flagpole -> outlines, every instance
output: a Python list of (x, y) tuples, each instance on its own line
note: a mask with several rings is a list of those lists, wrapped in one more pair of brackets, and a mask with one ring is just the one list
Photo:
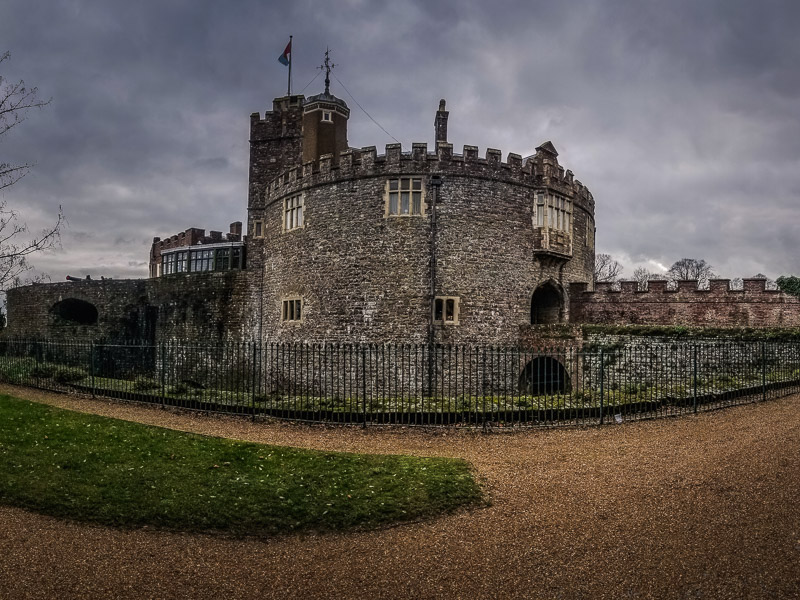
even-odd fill
[(293, 53), (292, 40), (293, 35), (290, 35), (290, 41), (289, 45), (290, 49), (289, 60), (289, 64), (287, 94), (289, 96), (291, 96), (291, 73)]

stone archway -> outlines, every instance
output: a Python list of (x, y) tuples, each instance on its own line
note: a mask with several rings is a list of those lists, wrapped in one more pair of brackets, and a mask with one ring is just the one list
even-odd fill
[(536, 395), (563, 393), (570, 392), (570, 379), (565, 367), (555, 358), (547, 356), (539, 356), (528, 362), (520, 375), (519, 382), (519, 388), (521, 393)]
[(51, 307), (50, 312), (58, 317), (65, 322), (82, 325), (93, 325), (97, 323), (98, 319), (98, 310), (92, 303), (76, 298), (66, 298), (56, 303)]
[(546, 282), (535, 289), (531, 301), (531, 324), (535, 325), (550, 324), (558, 323), (563, 321), (563, 315), (564, 299), (563, 294), (559, 287), (552, 282)]

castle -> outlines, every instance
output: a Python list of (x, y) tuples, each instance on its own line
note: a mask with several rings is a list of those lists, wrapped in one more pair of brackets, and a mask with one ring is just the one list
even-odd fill
[(744, 290), (731, 290), (726, 280), (713, 280), (709, 290), (698, 290), (695, 282), (680, 282), (676, 290), (667, 289), (665, 282), (651, 282), (648, 291), (639, 291), (633, 282), (624, 282), (619, 290), (592, 284), (595, 252), (595, 200), (587, 188), (559, 163), (556, 148), (548, 140), (527, 158), (488, 148), (482, 157), (473, 145), (456, 153), (446, 134), (449, 114), (443, 99), (434, 115), (434, 146), (389, 144), (380, 155), (375, 147), (351, 148), (346, 137), (350, 111), (346, 103), (330, 93), (328, 80), (323, 93), (309, 97), (291, 95), (274, 99), (272, 111), (250, 116), (250, 158), (247, 227), (232, 222), (229, 234), (192, 228), (163, 240), (155, 237), (150, 256), (150, 279), (79, 281), (19, 287), (8, 292), (9, 335), (59, 338), (222, 341), (243, 340), (306, 342), (402, 342), (522, 346), (537, 343), (547, 326), (559, 323), (668, 324), (730, 326), (800, 326), (800, 299), (764, 288), (764, 280), (745, 280)]

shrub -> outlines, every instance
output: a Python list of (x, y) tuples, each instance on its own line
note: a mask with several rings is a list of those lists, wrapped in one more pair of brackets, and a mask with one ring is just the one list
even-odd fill
[(42, 364), (38, 364), (33, 367), (30, 372), (30, 376), (36, 378), (48, 378), (53, 377), (56, 371), (56, 367), (51, 364), (44, 363)]
[(154, 380), (146, 378), (140, 378), (135, 381), (133, 385), (133, 389), (137, 391), (148, 391), (156, 389), (160, 387), (160, 384)]
[(62, 367), (55, 368), (53, 379), (57, 382), (63, 384), (68, 384), (77, 382), (85, 379), (88, 375), (84, 369), (77, 367)]
[(175, 395), (181, 395), (185, 394), (189, 391), (189, 387), (183, 382), (179, 382), (170, 389), (169, 393)]

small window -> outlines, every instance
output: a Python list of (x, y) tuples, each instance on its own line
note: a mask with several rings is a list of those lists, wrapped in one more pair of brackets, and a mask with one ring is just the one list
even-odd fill
[(263, 238), (263, 222), (259, 220), (253, 222), (253, 234), (254, 238)]
[(423, 215), (423, 200), (424, 192), (422, 182), (422, 178), (405, 177), (403, 178), (391, 179), (387, 182), (386, 191), (386, 216), (419, 216)]
[(298, 322), (302, 320), (302, 299), (292, 298), (294, 299), (284, 299), (282, 305), (282, 322)]
[(332, 122), (332, 115), (331, 111), (323, 111), (322, 114), (322, 119), (320, 119), (324, 122)]
[(304, 227), (303, 200), (302, 195), (295, 195), (284, 200), (284, 219), (283, 228), (284, 232)]
[(458, 324), (459, 310), (459, 297), (436, 297), (434, 301), (434, 321), (446, 324)]

